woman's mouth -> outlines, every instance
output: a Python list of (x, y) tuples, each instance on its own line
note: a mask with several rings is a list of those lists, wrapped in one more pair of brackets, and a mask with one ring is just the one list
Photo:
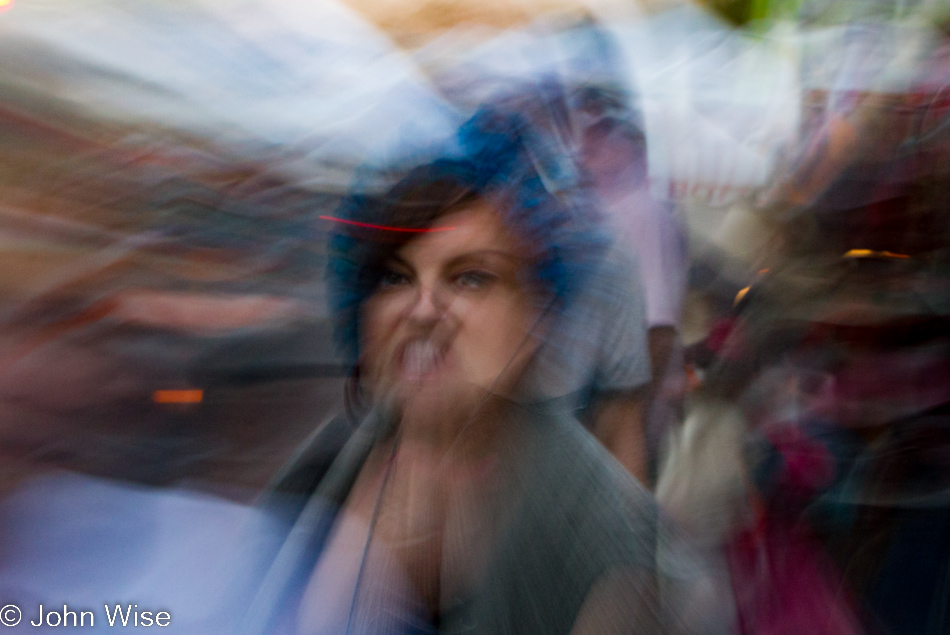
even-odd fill
[(443, 364), (445, 356), (445, 347), (438, 346), (430, 340), (413, 340), (404, 345), (399, 360), (399, 365), (402, 375), (411, 381), (418, 381), (431, 376), (439, 370)]

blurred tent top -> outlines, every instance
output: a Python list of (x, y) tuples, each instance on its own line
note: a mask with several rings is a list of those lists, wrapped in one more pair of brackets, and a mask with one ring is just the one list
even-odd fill
[[(766, 183), (783, 148), (793, 144), (798, 131), (802, 85), (813, 85), (819, 70), (802, 66), (806, 48), (816, 51), (811, 58), (838, 59), (849, 45), (839, 37), (806, 37), (790, 27), (774, 29), (765, 37), (739, 30), (699, 4), (666, 0), (493, 0), (489, 2), (434, 0), (427, 2), (348, 0), (348, 6), (337, 2), (198, 0), (120, 2), (116, 0), (21, 0), (0, 18), (0, 75), (4, 82), (124, 123), (150, 122), (207, 139), (243, 156), (272, 156), (272, 167), (293, 175), (298, 183), (340, 189), (347, 185), (352, 165), (423, 155), (449, 137), (458, 117), (417, 66), (431, 72), (444, 90), (446, 78), (464, 71), (470, 85), (485, 77), (517, 79), (550, 72), (573, 43), (565, 41), (562, 26), (588, 18), (605, 25), (620, 47), (621, 72), (638, 97), (650, 143), (650, 168), (654, 191), (663, 195), (702, 197), (724, 204)], [(874, 86), (875, 68), (851, 79)], [(413, 56), (393, 44), (394, 40), (416, 50)]]

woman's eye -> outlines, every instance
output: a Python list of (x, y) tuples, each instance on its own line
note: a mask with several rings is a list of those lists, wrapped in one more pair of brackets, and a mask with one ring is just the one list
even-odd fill
[(380, 281), (380, 286), (387, 288), (397, 287), (405, 285), (410, 283), (410, 277), (406, 274), (393, 269), (387, 269), (383, 274)]
[(496, 276), (488, 272), (476, 270), (462, 272), (455, 277), (455, 284), (466, 289), (482, 289), (488, 286), (495, 280)]

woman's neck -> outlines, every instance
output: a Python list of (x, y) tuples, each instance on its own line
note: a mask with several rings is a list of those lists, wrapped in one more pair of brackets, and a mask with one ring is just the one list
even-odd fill
[(516, 407), (510, 401), (494, 396), (484, 398), (479, 404), (467, 408), (459, 406), (451, 410), (420, 407), (416, 404), (410, 408), (405, 408), (395, 415), (395, 426), (402, 443), (426, 450), (452, 461), (482, 460), (486, 455), (495, 454), (513, 428), (516, 420), (513, 411)]

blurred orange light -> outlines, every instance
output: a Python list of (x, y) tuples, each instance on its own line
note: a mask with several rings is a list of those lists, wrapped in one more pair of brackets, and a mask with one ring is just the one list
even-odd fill
[(192, 389), (190, 390), (158, 390), (153, 393), (153, 401), (156, 403), (200, 403), (203, 399), (203, 390), (199, 389)]
[(865, 249), (852, 249), (845, 253), (843, 257), (846, 258), (867, 258), (871, 257), (882, 258), (908, 259), (911, 257), (904, 254), (900, 254), (887, 251), (876, 251)]
[(0, 0), (0, 12), (2, 12), (11, 9), (13, 4), (13, 0)]
[(734, 300), (734, 305), (738, 305), (746, 295), (749, 291), (751, 287), (745, 287), (738, 292)]

